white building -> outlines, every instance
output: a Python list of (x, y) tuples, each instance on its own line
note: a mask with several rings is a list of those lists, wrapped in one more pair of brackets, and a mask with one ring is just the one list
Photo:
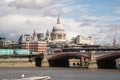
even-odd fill
[(94, 41), (92, 37), (91, 36), (87, 37), (81, 36), (83, 35), (78, 35), (76, 38), (75, 42), (76, 44), (85, 45), (94, 45)]

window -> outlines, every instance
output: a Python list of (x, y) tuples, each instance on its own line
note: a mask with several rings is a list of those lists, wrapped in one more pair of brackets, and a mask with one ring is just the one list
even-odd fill
[(58, 39), (62, 39), (62, 35), (58, 35)]

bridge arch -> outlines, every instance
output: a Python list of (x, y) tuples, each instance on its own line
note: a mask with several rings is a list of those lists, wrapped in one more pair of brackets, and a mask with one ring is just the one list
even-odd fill
[(110, 53), (100, 56), (96, 58), (98, 66), (98, 68), (114, 68), (115, 70), (116, 66), (116, 59), (120, 58), (120, 52), (113, 52), (115, 53)]
[(48, 58), (50, 66), (59, 67), (69, 67), (70, 66), (69, 61), (69, 59), (80, 59), (80, 57), (82, 57), (89, 58), (89, 57), (81, 54), (75, 53), (61, 53), (59, 54), (54, 54), (52, 55)]

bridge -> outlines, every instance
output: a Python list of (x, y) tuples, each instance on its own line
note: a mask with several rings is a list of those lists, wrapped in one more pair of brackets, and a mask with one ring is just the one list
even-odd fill
[(56, 66), (67, 67), (72, 65), (73, 66), (77, 66), (75, 65), (82, 66), (89, 68), (116, 68), (116, 59), (120, 58), (120, 49), (118, 48), (66, 48), (68, 49), (63, 49), (62, 52), (54, 53), (50, 55), (47, 56), (47, 58), (49, 62), (50, 66)]
[(36, 66), (40, 67), (42, 66), (59, 67), (78, 67), (95, 68), (116, 68), (116, 59), (120, 58), (120, 48), (96, 48), (92, 47), (88, 48), (89, 47), (85, 48), (87, 47), (83, 48), (69, 48), (57, 49), (57, 51), (53, 51), (52, 54), (47, 53), (49, 52), (44, 53), (34, 54), (22, 54), (24, 53), (17, 55), (19, 54), (0, 55), (0, 58), (21, 58), (25, 59), (24, 58), (29, 60), (29, 62), (30, 62), (34, 61)]

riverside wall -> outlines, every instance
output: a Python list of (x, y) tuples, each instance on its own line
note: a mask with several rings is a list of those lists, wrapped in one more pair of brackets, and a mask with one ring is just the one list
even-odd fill
[(27, 58), (8, 58), (6, 59), (0, 59), (0, 67), (37, 67), (35, 65), (35, 61), (29, 62), (29, 59)]

